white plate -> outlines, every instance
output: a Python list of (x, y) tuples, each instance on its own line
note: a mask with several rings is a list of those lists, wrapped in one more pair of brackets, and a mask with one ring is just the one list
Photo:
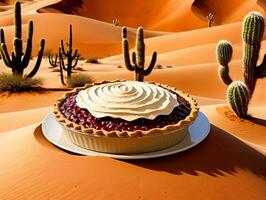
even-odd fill
[(166, 149), (158, 151), (146, 153), (125, 155), (123, 154), (112, 154), (97, 152), (81, 148), (81, 147), (77, 146), (70, 141), (66, 139), (62, 133), (62, 129), (61, 125), (57, 122), (55, 117), (53, 113), (49, 113), (44, 119), (42, 125), (42, 130), (44, 135), (50, 142), (59, 147), (70, 152), (83, 155), (92, 156), (103, 156), (110, 157), (118, 159), (144, 159), (160, 157), (170, 155), (184, 151), (191, 148), (195, 146), (205, 139), (209, 133), (210, 129), (210, 124), (206, 116), (200, 111), (198, 116), (194, 123), (190, 125), (189, 129), (189, 133), (182, 141), (175, 145)]

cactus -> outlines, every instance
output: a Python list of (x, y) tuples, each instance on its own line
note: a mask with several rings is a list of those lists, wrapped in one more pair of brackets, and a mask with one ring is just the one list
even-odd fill
[(57, 67), (58, 56), (58, 52), (55, 56), (55, 57), (54, 59), (52, 54), (50, 54), (48, 55), (48, 59), (50, 64), (53, 68)]
[(257, 79), (266, 77), (266, 58), (265, 60), (266, 53), (264, 56), (263, 63), (259, 66), (257, 66), (257, 61), (258, 61), (261, 44), (261, 43), (265, 28), (264, 19), (262, 15), (256, 12), (251, 13), (245, 17), (243, 28), (243, 33), (242, 33), (244, 45), (244, 57), (243, 62), (244, 76), (244, 80), (250, 91), (252, 96), (254, 91)]
[[(244, 22), (243, 29), (242, 33), (244, 46), (243, 71), (244, 80), (250, 91), (250, 97), (253, 94), (255, 87), (257, 79), (266, 77), (266, 55), (265, 53), (264, 58), (261, 64), (257, 66), (258, 57), (259, 57), (260, 46), (262, 39), (264, 31), (264, 26), (265, 28), (264, 21), (262, 15), (256, 12), (251, 12), (245, 17)], [(232, 81), (229, 75), (228, 63), (230, 62), (232, 55), (232, 47), (229, 42), (223, 40), (218, 43), (217, 48), (217, 58), (220, 65), (219, 68), (219, 73), (221, 78), (225, 84), (229, 85)]]
[[(64, 70), (67, 71), (67, 77), (70, 78), (72, 73), (72, 69), (74, 69), (77, 65), (79, 58), (78, 48), (77, 50), (76, 48), (74, 52), (73, 50), (72, 35), (72, 25), (70, 24), (69, 41), (69, 42), (65, 44), (68, 46), (68, 50), (66, 51), (64, 46), (64, 42), (65, 41), (61, 40), (61, 49), (60, 51), (62, 55), (59, 60), (61, 65)], [(65, 66), (64, 60), (63, 58), (63, 54), (67, 59), (67, 66)], [(74, 64), (73, 62), (74, 60)]]
[(244, 83), (241, 81), (233, 81), (229, 86), (227, 92), (227, 100), (230, 106), (235, 113), (241, 118), (245, 118), (247, 117), (248, 103), (249, 105), (250, 95), (249, 90), (245, 83)]
[(132, 58), (133, 66), (131, 63), (130, 59), (128, 42), (127, 35), (127, 31), (126, 27), (122, 27), (122, 36), (123, 52), (125, 64), (128, 70), (133, 71), (135, 71), (136, 80), (139, 81), (143, 82), (144, 80), (144, 76), (145, 76), (149, 75), (152, 71), (155, 65), (157, 58), (157, 52), (153, 52), (151, 62), (147, 69), (144, 69), (145, 61), (145, 51), (144, 36), (144, 32), (142, 27), (139, 27), (137, 31), (135, 52), (132, 53)]
[[(22, 40), (21, 15), (21, 6), (20, 2), (17, 1), (15, 4), (14, 15), (15, 13), (15, 17), (14, 19), (15, 23), (15, 27), (14, 48), (11, 58), (10, 57), (7, 48), (5, 40), (4, 30), (2, 28), (0, 31), (0, 53), (5, 65), (10, 68), (12, 69), (13, 76), (14, 75), (24, 76), (23, 75), (24, 70), (28, 65), (31, 57), (32, 49), (33, 26), (33, 21), (29, 21), (28, 26), (28, 31), (27, 44), (26, 49), (24, 54), (23, 51), (23, 44)], [(34, 76), (37, 72), (40, 66), (42, 60), (44, 49), (45, 44), (45, 40), (43, 38), (40, 42), (40, 47), (36, 63), (33, 69), (26, 77), (30, 78)]]
[(232, 48), (231, 44), (227, 41), (225, 40), (221, 40), (218, 44), (216, 50), (217, 59), (220, 65), (219, 66), (218, 73), (221, 80), (227, 85), (228, 85), (233, 82), (229, 74), (229, 69), (228, 64), (230, 61), (232, 57)]
[(119, 21), (116, 17), (113, 21), (114, 26), (118, 26), (119, 25)]
[(59, 64), (60, 68), (60, 76), (62, 85), (66, 85), (64, 81), (63, 66), (62, 62), (63, 64), (64, 62), (63, 61), (63, 57), (60, 47), (59, 49), (59, 59), (60, 63), (59, 61), (60, 65)]
[[(245, 17), (243, 27), (242, 35), (244, 48), (243, 69), (244, 83), (238, 81), (237, 83), (233, 82), (229, 74), (229, 70), (228, 63), (230, 62), (232, 55), (232, 47), (230, 43), (224, 40), (220, 41), (217, 46), (216, 53), (217, 59), (220, 65), (218, 70), (221, 79), (226, 85), (230, 85), (230, 91), (228, 88), (228, 101), (230, 105), (235, 112), (239, 117), (245, 118), (248, 115), (243, 111), (247, 111), (246, 107), (254, 92), (255, 87), (257, 79), (266, 77), (266, 54), (264, 54), (264, 58), (261, 64), (257, 66), (259, 56), (260, 48), (265, 26), (263, 16), (257, 12), (251, 12)], [(244, 103), (238, 103), (236, 104), (244, 106), (241, 110), (232, 103), (234, 99), (240, 100)], [(240, 94), (239, 90), (233, 89), (241, 87), (241, 94), (249, 98), (242, 101), (243, 96), (240, 99)], [(248, 95), (246, 95), (246, 86), (248, 89)], [(245, 93), (244, 90), (244, 85), (245, 87)], [(237, 91), (239, 92), (232, 92)]]
[(211, 27), (212, 25), (212, 23), (214, 16), (212, 13), (210, 13), (207, 15), (208, 23), (208, 27)]

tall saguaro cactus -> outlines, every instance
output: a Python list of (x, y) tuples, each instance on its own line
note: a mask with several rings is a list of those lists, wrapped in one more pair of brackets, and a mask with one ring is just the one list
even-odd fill
[[(243, 29), (242, 33), (244, 50), (243, 55), (244, 53), (243, 64), (243, 73), (244, 83), (248, 89), (249, 96), (248, 94), (249, 100), (254, 92), (257, 79), (266, 77), (266, 54), (264, 54), (264, 58), (261, 64), (257, 65), (260, 49), (265, 27), (264, 20), (263, 16), (257, 12), (251, 12), (246, 16), (244, 20)], [(230, 62), (233, 52), (231, 44), (227, 41), (223, 40), (218, 43), (216, 51), (217, 57), (219, 64), (219, 75), (222, 81), (227, 85), (233, 84), (231, 78), (229, 74), (229, 70), (228, 63)], [(236, 95), (240, 93), (230, 93), (232, 94), (227, 96), (235, 95), (234, 100), (238, 101), (236, 105), (244, 105), (239, 101), (242, 101), (240, 97), (239, 99)], [(243, 111), (241, 115), (233, 109), (239, 117), (244, 118), (248, 115), (243, 116)], [(228, 101), (230, 106), (233, 108), (232, 101)], [(239, 88), (240, 84), (237, 84)], [(244, 101), (248, 103), (250, 101)], [(232, 90), (231, 88), (228, 92)]]
[(157, 58), (157, 52), (153, 52), (152, 57), (150, 64), (147, 68), (147, 69), (144, 68), (145, 62), (145, 51), (144, 36), (144, 32), (142, 27), (139, 27), (137, 31), (136, 40), (135, 52), (132, 53), (132, 60), (133, 64), (131, 64), (130, 58), (128, 41), (127, 36), (127, 31), (126, 27), (122, 27), (122, 34), (123, 40), (122, 38), (123, 48), (123, 52), (125, 64), (128, 70), (133, 71), (135, 71), (136, 80), (139, 81), (144, 81), (144, 76), (145, 76), (149, 75), (152, 71), (155, 65)]
[(76, 67), (77, 63), (78, 63), (79, 57), (78, 49), (75, 49), (75, 51), (73, 51), (72, 34), (72, 26), (70, 23), (69, 40), (66, 44), (67, 47), (68, 45), (68, 50), (65, 50), (64, 43), (63, 39), (62, 41), (61, 39), (61, 50), (60, 50), (63, 55), (67, 58), (67, 66), (65, 66), (64, 60), (62, 55), (59, 60), (60, 60), (62, 67), (66, 72), (67, 70), (67, 77), (71, 78), (72, 69)]
[[(28, 66), (31, 57), (32, 49), (33, 26), (33, 20), (29, 21), (28, 25), (28, 29), (27, 44), (25, 52), (23, 53), (22, 31), (21, 20), (21, 6), (20, 2), (16, 1), (14, 11), (15, 19), (14, 17), (15, 27), (15, 35), (13, 43), (14, 45), (14, 52), (13, 50), (10, 58), (7, 48), (7, 46), (5, 40), (4, 30), (2, 28), (0, 31), (0, 53), (6, 66), (12, 69), (12, 71), (13, 75), (17, 75), (22, 76), (25, 68)], [(34, 76), (37, 72), (40, 66), (42, 59), (45, 45), (45, 41), (43, 38), (40, 42), (40, 47), (37, 59), (37, 61), (33, 69), (33, 70), (26, 76), (30, 78)]]

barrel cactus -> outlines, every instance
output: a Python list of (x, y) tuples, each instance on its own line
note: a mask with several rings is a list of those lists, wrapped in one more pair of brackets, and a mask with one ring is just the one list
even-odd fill
[(249, 90), (245, 83), (244, 83), (241, 81), (233, 81), (229, 86), (227, 92), (227, 100), (230, 106), (235, 113), (241, 118), (245, 118), (247, 117), (248, 103), (249, 105), (250, 95)]
[(157, 52), (153, 52), (152, 57), (150, 64), (146, 69), (144, 68), (145, 62), (145, 52), (144, 35), (144, 31), (142, 27), (139, 27), (137, 30), (136, 41), (135, 52), (132, 53), (132, 60), (133, 64), (131, 64), (130, 58), (128, 41), (127, 36), (127, 31), (126, 27), (122, 27), (122, 34), (123, 40), (122, 38), (123, 48), (123, 52), (125, 64), (128, 70), (133, 71), (135, 71), (135, 76), (137, 81), (144, 81), (144, 76), (145, 76), (149, 75), (152, 71), (155, 65), (157, 58)]
[[(15, 19), (14, 17), (15, 28), (14, 47), (14, 51), (12, 51), (12, 53), (11, 58), (8, 52), (7, 47), (5, 40), (4, 30), (2, 28), (0, 31), (0, 53), (5, 65), (10, 68), (12, 69), (13, 76), (14, 75), (23, 76), (24, 69), (28, 66), (29, 63), (31, 58), (32, 48), (33, 26), (33, 21), (29, 21), (28, 25), (28, 29), (27, 44), (25, 52), (23, 53), (22, 31), (21, 20), (21, 6), (20, 2), (16, 1), (14, 11)], [(45, 45), (45, 41), (43, 38), (40, 43), (40, 47), (37, 59), (37, 61), (33, 69), (26, 77), (30, 78), (34, 76), (37, 72), (40, 66), (42, 59)]]
[[(244, 82), (240, 83), (245, 85), (248, 89), (248, 93), (249, 101), (245, 100), (245, 104), (247, 101), (247, 105), (254, 92), (255, 87), (257, 79), (266, 77), (266, 54), (264, 54), (264, 59), (260, 65), (257, 64), (259, 56), (260, 49), (265, 27), (264, 20), (263, 16), (257, 12), (251, 12), (244, 19), (242, 35), (243, 41), (243, 56), (244, 54), (243, 63), (243, 76)], [(229, 67), (228, 65), (232, 57), (233, 50), (232, 46), (229, 41), (221, 40), (217, 45), (216, 51), (216, 55), (219, 65), (218, 73), (220, 78), (226, 85), (230, 85), (234, 83), (231, 78), (229, 74)], [(231, 106), (236, 113), (239, 117), (243, 118), (247, 116), (247, 114), (243, 115), (244, 112), (240, 112), (236, 111), (235, 107)], [(231, 92), (228, 96), (237, 95), (235, 92)], [(231, 99), (240, 99), (242, 98), (236, 97)], [(228, 93), (234, 89), (228, 89)], [(247, 108), (243, 108), (243, 110), (247, 110)], [(232, 106), (231, 102), (228, 103)], [(239, 87), (239, 80), (238, 82), (237, 82)]]

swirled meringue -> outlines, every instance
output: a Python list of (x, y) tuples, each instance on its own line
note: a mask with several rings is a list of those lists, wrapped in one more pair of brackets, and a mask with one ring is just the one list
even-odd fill
[(175, 107), (179, 105), (176, 95), (165, 89), (157, 85), (149, 83), (145, 83), (136, 81), (124, 81), (122, 82), (115, 82), (97, 85), (95, 85), (85, 90), (80, 91), (76, 97), (76, 101), (77, 105), (81, 108), (87, 109), (94, 117), (99, 118), (106, 117), (119, 118), (123, 119), (127, 121), (131, 121), (142, 118), (152, 120), (159, 115), (169, 115), (173, 111)]

